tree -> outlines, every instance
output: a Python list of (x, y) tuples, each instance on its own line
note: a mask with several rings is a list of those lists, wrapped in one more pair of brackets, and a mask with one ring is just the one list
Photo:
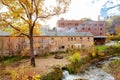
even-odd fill
[(116, 35), (120, 36), (120, 25), (118, 25), (115, 29)]
[(115, 30), (116, 36), (116, 40), (120, 40), (120, 24), (117, 26), (116, 26)]
[(114, 16), (112, 17), (107, 20), (106, 21), (107, 28), (109, 33), (115, 35), (116, 33), (116, 29), (120, 24), (120, 16)]
[(70, 3), (70, 0), (56, 0), (56, 5), (50, 5), (54, 7), (49, 7), (48, 5), (48, 7), (44, 5), (47, 2), (44, 0), (1, 0), (0, 4), (7, 7), (7, 11), (5, 12), (0, 12), (0, 28), (4, 30), (5, 31), (9, 31), (11, 34), (16, 36), (19, 35), (27, 36), (28, 40), (29, 38), (30, 46), (31, 62), (31, 66), (35, 67), (36, 66), (35, 61), (34, 51), (33, 42), (33, 38), (34, 34), (40, 34), (39, 29), (40, 25), (40, 21), (42, 21), (48, 19), (53, 16), (58, 15), (59, 15), (66, 12)]
[(0, 49), (1, 53), (0, 56), (3, 57), (4, 56), (3, 53), (3, 39), (0, 38)]

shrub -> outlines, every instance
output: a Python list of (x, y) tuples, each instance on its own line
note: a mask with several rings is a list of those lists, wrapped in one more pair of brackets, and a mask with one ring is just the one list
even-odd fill
[(83, 59), (82, 57), (80, 63), (83, 64), (87, 63), (91, 58), (89, 57), (91, 56), (85, 56)]
[(33, 78), (33, 80), (40, 80), (41, 76), (39, 75), (35, 75)]
[(76, 52), (76, 53), (69, 57), (68, 59), (73, 63), (80, 62), (80, 54)]
[(106, 48), (104, 51), (105, 54), (108, 55), (120, 54), (120, 46), (118, 46), (114, 45), (116, 46), (111, 46)]
[(9, 71), (11, 74), (11, 79), (14, 80), (40, 80), (41, 76), (35, 73), (37, 72), (33, 71), (32, 73), (29, 74), (29, 70), (31, 72), (31, 67), (25, 68), (25, 66), (21, 66), (17, 68), (16, 68), (13, 70), (9, 70)]
[(89, 52), (90, 54), (88, 55), (92, 58), (94, 58), (98, 57), (98, 49), (95, 47), (93, 47)]
[(50, 55), (50, 53), (48, 52), (45, 53), (41, 56), (46, 57)]
[(0, 61), (1, 63), (4, 59), (4, 56), (0, 56)]
[(98, 56), (102, 57), (106, 55), (105, 54), (104, 52), (100, 52), (99, 51)]
[(114, 67), (119, 67), (120, 65), (120, 60), (114, 60), (109, 64), (116, 66)]
[(39, 80), (63, 80), (61, 79), (62, 77), (62, 70), (60, 66), (55, 66), (53, 70), (52, 70), (46, 74), (40, 77), (42, 78)]

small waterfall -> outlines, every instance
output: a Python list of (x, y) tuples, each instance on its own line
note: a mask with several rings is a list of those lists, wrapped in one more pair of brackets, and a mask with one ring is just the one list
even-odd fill
[(63, 73), (63, 78), (68, 77), (69, 76), (69, 72), (66, 70), (64, 70)]
[(63, 73), (63, 79), (61, 80), (71, 80), (80, 79), (82, 78), (78, 75), (70, 75), (68, 71), (66, 70), (64, 70)]
[[(61, 80), (72, 80), (79, 79), (92, 80), (115, 80), (113, 76), (107, 73), (103, 70), (101, 69), (103, 68), (97, 68), (96, 65), (91, 65), (90, 68), (89, 66), (87, 70), (84, 70), (84, 73), (78, 74), (77, 75), (69, 74), (69, 72), (65, 70), (63, 72), (63, 79)], [(108, 58), (110, 59), (103, 61), (97, 63), (99, 63), (103, 65), (106, 65), (112, 60), (120, 59), (120, 57), (111, 57), (113, 58)]]

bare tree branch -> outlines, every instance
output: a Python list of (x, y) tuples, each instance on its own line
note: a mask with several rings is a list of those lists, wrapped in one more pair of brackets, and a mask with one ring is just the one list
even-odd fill
[(27, 17), (29, 18), (29, 14), (27, 9), (25, 5), (23, 3), (22, 4), (20, 0), (18, 0), (21, 6), (23, 7)]
[[(15, 27), (10, 23), (3, 19), (4, 23), (5, 22), (10, 26), (17, 31), (21, 32), (19, 31), (21, 30)], [(21, 33), (21, 34), (26, 36), (28, 37), (30, 36), (24, 33)]]

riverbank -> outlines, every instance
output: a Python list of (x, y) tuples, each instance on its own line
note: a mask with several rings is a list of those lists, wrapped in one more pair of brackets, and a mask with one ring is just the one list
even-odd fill
[[(79, 71), (78, 69), (78, 72), (76, 73), (69, 74), (68, 70), (66, 71), (65, 69), (64, 73), (64, 77), (65, 76), (63, 80), (80, 80), (78, 79), (83, 80), (87, 80), (85, 79), (89, 80), (93, 79), (91, 80), (105, 80), (103, 79), (108, 80), (120, 80), (120, 75), (119, 77), (120, 73), (119, 75), (120, 67), (120, 57), (114, 56), (115, 57), (109, 56), (109, 57), (101, 59), (102, 60), (96, 60), (89, 64), (88, 63), (82, 66), (84, 66), (81, 70), (81, 66), (80, 68), (80, 70), (78, 66)], [(103, 69), (107, 69), (107, 71), (105, 70)], [(75, 65), (70, 65), (73, 66)], [(86, 65), (88, 66), (85, 66)], [(109, 66), (110, 65), (112, 66)]]
[[(94, 63), (95, 62), (111, 57), (111, 56), (120, 55), (119, 52), (119, 49), (115, 47), (116, 48), (112, 47), (114, 48), (109, 47), (111, 48), (105, 48), (107, 49), (103, 52), (100, 52), (98, 53), (97, 49), (94, 48), (90, 50), (86, 49), (77, 50), (75, 49), (76, 50), (71, 50), (65, 53), (54, 54), (47, 56), (41, 57), (37, 57), (36, 60), (36, 64), (37, 64), (35, 68), (31, 67), (30, 65), (30, 61), (29, 59), (25, 59), (18, 61), (17, 61), (14, 63), (8, 66), (4, 66), (3, 64), (2, 68), (0, 67), (1, 72), (0, 74), (0, 78), (2, 78), (6, 80), (20, 80), (18, 79), (22, 80), (31, 79), (35, 77), (39, 78), (37, 80), (41, 79), (44, 80), (58, 80), (62, 78), (62, 71), (63, 69), (67, 69), (70, 73), (75, 73), (82, 72), (82, 70), (87, 69), (87, 67)], [(55, 55), (59, 55), (60, 56), (55, 56)], [(57, 57), (58, 57), (58, 59), (54, 58)], [(57, 78), (55, 77), (59, 77), (59, 79)], [(116, 52), (117, 50), (118, 52)], [(58, 74), (59, 73), (61, 74)], [(23, 79), (24, 78), (26, 79)]]
[[(30, 64), (30, 60), (28, 59), (24, 59), (16, 62), (10, 65), (5, 67), (4, 65), (0, 70), (0, 78), (5, 78), (5, 80), (14, 80), (11, 78), (14, 76), (18, 76), (20, 78), (26, 76), (32, 77), (37, 75), (42, 76), (47, 74), (53, 71), (56, 66), (60, 66), (60, 67), (64, 66), (68, 64), (70, 64), (70, 60), (69, 62), (67, 58), (66, 59), (67, 55), (65, 54), (59, 54), (64, 57), (61, 59), (57, 59), (53, 58), (56, 56), (54, 55), (53, 55), (45, 57), (38, 57), (34, 60), (36, 60), (36, 64), (37, 64), (35, 68), (31, 67)], [(17, 79), (13, 79), (16, 80), (20, 80), (16, 78)]]
[(107, 65), (106, 65), (103, 67), (104, 71), (107, 71), (105, 72), (109, 73), (114, 76), (115, 80), (120, 80), (120, 57), (119, 55), (119, 59), (112, 59), (112, 61)]

